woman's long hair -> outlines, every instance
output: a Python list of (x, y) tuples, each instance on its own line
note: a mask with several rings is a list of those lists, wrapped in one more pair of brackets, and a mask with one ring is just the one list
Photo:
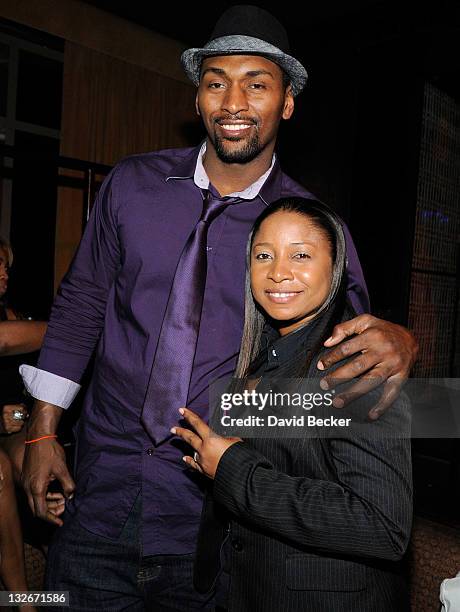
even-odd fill
[(248, 240), (246, 256), (245, 315), (243, 334), (238, 362), (234, 376), (238, 379), (245, 379), (251, 372), (251, 365), (260, 353), (263, 329), (268, 320), (267, 315), (263, 312), (255, 301), (252, 293), (250, 278), (252, 249), (254, 240), (264, 220), (279, 211), (294, 212), (305, 216), (324, 233), (330, 243), (333, 265), (330, 291), (326, 299), (316, 312), (315, 319), (321, 318), (315, 329), (315, 342), (308, 352), (309, 357), (300, 360), (297, 368), (288, 375), (292, 377), (302, 377), (307, 374), (312, 358), (321, 348), (324, 342), (330, 335), (335, 324), (341, 319), (345, 310), (347, 278), (346, 272), (347, 264), (345, 238), (340, 218), (330, 209), (320, 202), (298, 197), (281, 198), (265, 209), (255, 222)]

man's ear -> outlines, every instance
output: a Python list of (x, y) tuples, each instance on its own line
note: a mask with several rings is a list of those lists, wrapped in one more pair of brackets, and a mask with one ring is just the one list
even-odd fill
[(201, 115), (199, 108), (198, 101), (198, 92), (195, 99), (195, 106), (196, 112), (198, 116), (202, 116)]
[(289, 84), (285, 92), (284, 104), (283, 109), (282, 118), (286, 120), (290, 119), (293, 113), (294, 109), (294, 98), (292, 92), (292, 88)]

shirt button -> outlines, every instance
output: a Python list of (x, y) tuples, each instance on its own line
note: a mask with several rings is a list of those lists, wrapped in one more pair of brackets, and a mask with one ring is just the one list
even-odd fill
[(147, 450), (147, 454), (150, 456), (152, 456), (154, 452), (154, 449), (152, 448), (148, 448)]
[(243, 546), (240, 540), (239, 540), (235, 538), (231, 540), (231, 545), (235, 551), (240, 552), (243, 550)]

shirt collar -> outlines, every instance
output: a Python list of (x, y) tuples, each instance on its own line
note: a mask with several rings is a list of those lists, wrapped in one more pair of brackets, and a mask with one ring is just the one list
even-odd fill
[(268, 369), (276, 368), (292, 360), (297, 354), (305, 354), (307, 347), (310, 343), (316, 327), (321, 319), (321, 315), (296, 330), (284, 336), (280, 336), (277, 330), (267, 324), (264, 329), (262, 342), (266, 347), (266, 360), (268, 363)]
[(201, 149), (201, 145), (200, 145), (191, 149), (189, 153), (172, 167), (169, 173), (165, 178), (166, 182), (171, 179), (175, 179), (180, 180), (193, 178), (198, 156)]
[[(258, 179), (251, 185), (241, 192), (230, 194), (230, 196), (248, 200), (252, 200), (259, 196), (267, 206), (279, 198), (281, 193), (282, 172), (276, 155), (274, 154), (270, 168)], [(172, 168), (165, 181), (172, 179), (189, 179), (193, 178), (195, 184), (201, 189), (209, 189), (209, 179), (205, 171), (202, 161), (203, 154), (206, 150), (206, 140), (202, 144), (195, 148), (184, 158)]]
[[(270, 168), (265, 173), (249, 186), (242, 191), (229, 194), (228, 197), (235, 197), (247, 200), (253, 200), (258, 196), (260, 191), (270, 174), (276, 161), (276, 155), (273, 154), (272, 162)], [(203, 158), (206, 151), (206, 140), (201, 144), (201, 148), (197, 158), (196, 166), (194, 176), (194, 181), (197, 186), (202, 189), (209, 189), (209, 179), (203, 165)]]

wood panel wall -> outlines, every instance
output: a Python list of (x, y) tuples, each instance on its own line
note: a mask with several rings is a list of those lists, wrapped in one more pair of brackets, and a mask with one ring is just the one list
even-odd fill
[(188, 84), (188, 80), (179, 63), (180, 54), (186, 46), (180, 42), (104, 11), (78, 0), (5, 0), (0, 0), (0, 16), (10, 20), (48, 33), (63, 39), (125, 61)]
[[(66, 42), (65, 49), (62, 120), (61, 129), (61, 155), (111, 165), (127, 155), (166, 148), (195, 145), (200, 133), (200, 124), (194, 109), (195, 87), (187, 84), (77, 44)], [(83, 199), (83, 192), (66, 187), (59, 190), (56, 230), (55, 286), (57, 287), (71, 260), (80, 239)]]
[[(58, 36), (65, 41), (65, 52), (61, 154), (111, 165), (128, 154), (161, 148), (195, 144), (201, 135), (201, 131), (192, 125), (194, 121), (194, 88), (187, 78), (180, 64), (180, 55), (185, 46), (181, 42), (159, 34), (77, 0), (0, 0), (0, 17)], [(55, 287), (59, 283), (70, 262), (81, 235), (82, 193), (70, 188), (60, 188), (56, 223), (55, 272)]]
[(61, 133), (61, 154), (100, 163), (113, 165), (123, 156), (135, 153), (179, 146), (187, 146), (191, 140), (190, 132), (197, 123), (194, 106), (195, 88), (189, 85), (73, 43), (67, 42), (65, 48), (63, 102)]

